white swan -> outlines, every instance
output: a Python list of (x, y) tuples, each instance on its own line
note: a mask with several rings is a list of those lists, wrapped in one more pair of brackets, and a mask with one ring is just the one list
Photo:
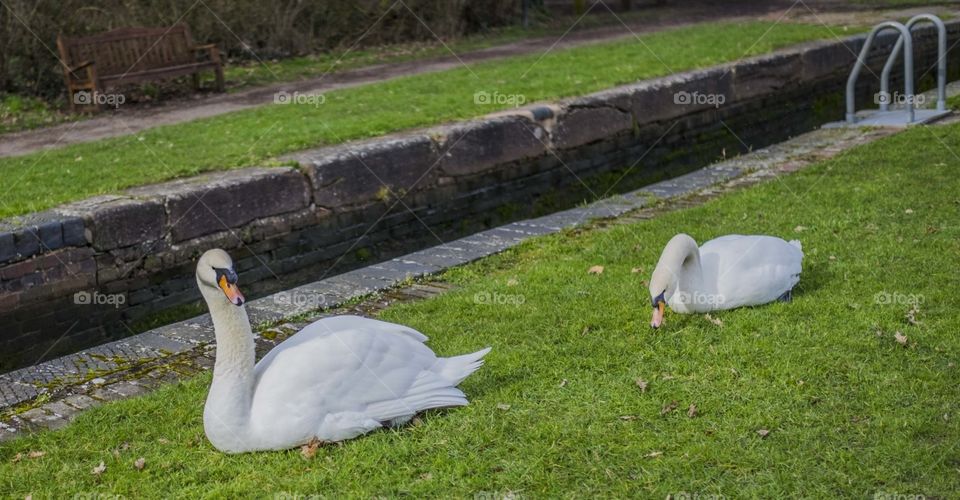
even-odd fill
[(671, 239), (665, 247), (649, 282), (653, 311), (651, 326), (657, 328), (662, 324), (665, 304), (678, 313), (697, 313), (763, 304), (779, 299), (790, 301), (792, 288), (798, 283), (803, 255), (800, 242), (795, 240), (788, 242), (776, 237), (753, 235), (728, 235), (708, 241), (699, 248), (694, 239), (685, 234), (678, 234)]
[(231, 259), (226, 252), (216, 249), (204, 253), (197, 265), (196, 278), (213, 320), (217, 344), (213, 379), (204, 410), (204, 431), (215, 448), (228, 453), (288, 449), (317, 440), (331, 442), (349, 439), (382, 427), (402, 425), (425, 409), (468, 405), (468, 401), (456, 385), (480, 367), (489, 348), (470, 354), (449, 358), (439, 358), (423, 343), (427, 337), (412, 329), (400, 325), (354, 316), (331, 317), (314, 322), (275, 348), (256, 364), (254, 340)]

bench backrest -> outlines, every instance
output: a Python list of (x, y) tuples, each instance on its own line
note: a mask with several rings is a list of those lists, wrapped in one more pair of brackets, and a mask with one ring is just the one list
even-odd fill
[(102, 76), (133, 73), (144, 70), (166, 67), (195, 62), (195, 58), (192, 52), (193, 42), (186, 24), (180, 24), (167, 28), (123, 28), (96, 35), (83, 37), (57, 37), (62, 60), (68, 65), (72, 66), (88, 61), (95, 61), (97, 73)]

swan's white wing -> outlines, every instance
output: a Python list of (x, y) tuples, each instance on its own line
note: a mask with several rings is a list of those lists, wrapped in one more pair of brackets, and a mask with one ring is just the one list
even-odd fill
[[(414, 414), (426, 408), (467, 404), (466, 398), (441, 371), (443, 364), (423, 342), (425, 336), (404, 326), (358, 317), (333, 317), (315, 322), (274, 349), (257, 364), (251, 421), (258, 431), (277, 434), (295, 443), (307, 441), (322, 430), (336, 429), (338, 425), (368, 430), (372, 422), (382, 422)], [(323, 439), (353, 437), (349, 435), (330, 434), (317, 436)], [(274, 422), (283, 422), (283, 428), (271, 429)]]
[(771, 236), (755, 236), (729, 235), (706, 242), (700, 249), (704, 285), (708, 292), (723, 298), (716, 308), (723, 309), (768, 303), (775, 300), (793, 287), (799, 280), (803, 254), (799, 246)]

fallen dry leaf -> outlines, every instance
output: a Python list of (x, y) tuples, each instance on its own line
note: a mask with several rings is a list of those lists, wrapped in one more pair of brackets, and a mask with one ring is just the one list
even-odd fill
[(301, 447), (301, 455), (303, 458), (308, 460), (314, 458), (321, 442), (317, 438), (313, 438), (310, 442), (306, 444)]
[(12, 463), (17, 463), (22, 460), (23, 456), (23, 454), (21, 453), (17, 453), (11, 460)]
[(566, 386), (568, 382), (567, 379), (564, 379), (560, 382), (559, 387), (561, 387), (561, 388)]
[(604, 266), (600, 265), (594, 265), (588, 269), (588, 274), (598, 275), (602, 274), (604, 271)]
[(515, 278), (509, 278), (507, 282), (507, 286), (515, 286), (520, 282)]
[(633, 415), (623, 415), (619, 417), (619, 419), (625, 421), (629, 421), (636, 420), (637, 418), (637, 416)]
[(98, 466), (94, 467), (92, 470), (92, 474), (96, 476), (100, 476), (106, 470), (106, 466), (104, 462), (102, 461), (101, 461)]
[(134, 461), (134, 468), (139, 471), (144, 469), (145, 465), (145, 458), (141, 457)]
[(653, 451), (644, 456), (647, 458), (655, 458), (660, 456), (664, 453), (661, 451)]
[(643, 271), (643, 269), (639, 267), (635, 267), (631, 269), (631, 273), (635, 274), (642, 273)]
[(432, 479), (432, 473), (426, 472), (428, 473), (424, 473), (419, 476), (419, 479), (424, 481), (428, 481)]
[(32, 459), (43, 457), (46, 453), (47, 452), (41, 451), (30, 451), (27, 456)]
[(171, 441), (165, 438), (159, 438), (158, 441), (161, 444), (170, 444), (171, 442)]
[(496, 408), (500, 410), (505, 411), (509, 410), (511, 407), (511, 405), (503, 403), (498, 403), (496, 406)]
[(644, 393), (646, 392), (648, 386), (648, 382), (645, 380), (641, 378), (636, 378), (635, 382), (638, 388)]
[(713, 316), (709, 314), (705, 314), (705, 319), (706, 319), (715, 325), (718, 326), (722, 327), (723, 326), (723, 322), (721, 319), (713, 317)]
[(901, 333), (902, 332), (897, 331), (894, 336), (897, 343), (906, 346), (908, 342), (908, 337)]
[(913, 210), (908, 208), (908, 209), (905, 210), (905, 213), (908, 214), (913, 214), (914, 212)]
[(770, 431), (766, 429), (760, 429), (756, 431), (758, 435), (762, 438), (766, 438), (770, 433)]
[(799, 225), (794, 228), (795, 233), (796, 232), (802, 232), (806, 230), (807, 228), (807, 227), (800, 225)]
[(697, 407), (695, 404), (691, 404), (688, 409), (687, 414), (689, 418), (693, 418), (697, 415), (697, 411), (698, 411)]
[(678, 406), (678, 402), (674, 400), (669, 403), (662, 408), (660, 413), (661, 415), (665, 415), (675, 410)]

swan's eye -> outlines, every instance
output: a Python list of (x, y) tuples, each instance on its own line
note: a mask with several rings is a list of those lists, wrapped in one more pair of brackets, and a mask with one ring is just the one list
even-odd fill
[(658, 303), (663, 302), (665, 302), (664, 296), (666, 291), (666, 288), (665, 290), (658, 295), (658, 296), (653, 298), (652, 301), (652, 305), (653, 309), (658, 307)]
[(221, 278), (225, 279), (227, 283), (236, 284), (238, 280), (238, 276), (236, 272), (231, 268), (213, 268), (216, 274), (216, 282), (220, 284)]

